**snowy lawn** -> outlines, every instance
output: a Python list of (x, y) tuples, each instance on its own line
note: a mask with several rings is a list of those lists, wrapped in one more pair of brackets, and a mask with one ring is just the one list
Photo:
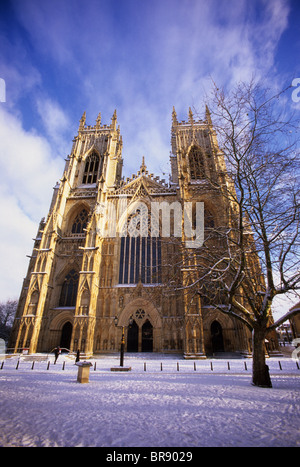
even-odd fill
[[(46, 362), (36, 362), (32, 371), (32, 362), (21, 360), (16, 371), (17, 358), (6, 359), (0, 373), (0, 446), (93, 446), (116, 447), (186, 447), (209, 446), (300, 446), (300, 419), (299, 414), (300, 373), (292, 359), (281, 359), (281, 370), (277, 359), (268, 361), (273, 385), (273, 389), (256, 388), (251, 385), (251, 360), (246, 361), (247, 371), (244, 360), (229, 360), (229, 371), (227, 360), (196, 361), (196, 372), (194, 362), (168, 358), (127, 357), (124, 362), (133, 368), (128, 374), (111, 372), (110, 367), (118, 365), (118, 357), (109, 357), (92, 360), (93, 366), (96, 360), (96, 371), (91, 367), (89, 384), (77, 384), (77, 368), (70, 359), (61, 356), (55, 366), (51, 363), (48, 371)], [(64, 371), (61, 365), (66, 361)]]

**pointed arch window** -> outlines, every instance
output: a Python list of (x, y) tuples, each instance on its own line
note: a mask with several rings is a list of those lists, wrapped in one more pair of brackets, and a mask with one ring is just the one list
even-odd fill
[(90, 156), (88, 156), (86, 160), (85, 165), (82, 183), (85, 184), (93, 184), (97, 182), (97, 177), (98, 179), (99, 173), (100, 159), (97, 153), (93, 152)]
[(76, 305), (77, 291), (78, 290), (79, 274), (76, 270), (72, 269), (66, 276), (62, 287), (61, 292), (59, 304), (60, 307), (72, 307)]
[(88, 211), (84, 208), (77, 214), (73, 222), (71, 231), (73, 235), (74, 234), (80, 234), (84, 233), (84, 229), (86, 229), (88, 221)]
[[(161, 283), (161, 241), (160, 237), (152, 237), (150, 234), (150, 220), (147, 212), (142, 213), (138, 209), (137, 212), (128, 217), (127, 228), (127, 236), (121, 236), (119, 272), (119, 284), (135, 284), (140, 281), (145, 284)], [(140, 210), (147, 210), (146, 206), (142, 204)], [(147, 227), (147, 220), (148, 222), (148, 230)]]
[(36, 290), (34, 290), (31, 296), (29, 305), (28, 310), (28, 314), (33, 315), (35, 315), (37, 310), (37, 307), (39, 299), (39, 292)]
[(198, 148), (194, 146), (190, 149), (189, 155), (189, 159), (190, 175), (192, 180), (203, 179), (205, 176), (205, 168), (203, 156), (202, 151)]

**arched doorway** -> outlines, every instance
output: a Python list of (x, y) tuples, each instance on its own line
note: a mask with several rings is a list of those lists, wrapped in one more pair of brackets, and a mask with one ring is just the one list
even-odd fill
[(211, 327), (211, 333), (212, 349), (213, 353), (218, 352), (224, 352), (224, 345), (222, 327), (219, 322), (215, 320), (215, 321), (212, 322)]
[(138, 341), (139, 329), (137, 324), (134, 320), (132, 324), (128, 329), (127, 338), (127, 352), (138, 352)]
[[(119, 319), (118, 325), (122, 328), (124, 326), (126, 330), (126, 352), (157, 352), (161, 350), (161, 336), (162, 322), (160, 314), (153, 304), (153, 303), (143, 298), (136, 298), (136, 299), (128, 303), (121, 313)], [(130, 319), (134, 319), (131, 328), (127, 327)], [(147, 320), (149, 323), (146, 324)]]
[(146, 320), (142, 327), (142, 352), (153, 352), (153, 327), (149, 320)]
[(60, 344), (60, 347), (63, 348), (70, 349), (71, 339), (73, 326), (69, 321), (65, 323), (62, 329)]

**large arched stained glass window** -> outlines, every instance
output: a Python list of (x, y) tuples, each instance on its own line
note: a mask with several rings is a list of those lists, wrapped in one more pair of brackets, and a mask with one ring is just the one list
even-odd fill
[(143, 284), (161, 283), (161, 242), (159, 237), (133, 237), (127, 236), (121, 238), (120, 258), (119, 281), (120, 284), (135, 284), (139, 282), (140, 279)]
[(86, 160), (85, 165), (82, 183), (85, 184), (93, 184), (97, 182), (97, 179), (99, 175), (100, 158), (99, 157), (94, 151), (90, 156), (88, 156)]
[[(160, 237), (152, 237), (149, 233), (149, 219), (145, 213), (140, 213), (139, 210), (128, 218), (127, 227), (127, 235), (121, 236), (120, 255), (119, 284), (135, 284), (140, 281), (145, 284), (161, 283), (161, 241)], [(147, 210), (146, 206), (143, 207)], [(136, 219), (138, 216), (138, 222)]]
[(79, 275), (77, 271), (73, 269), (67, 274), (67, 275), (64, 280), (64, 281), (61, 292), (59, 304), (60, 307), (64, 307), (68, 306), (72, 307), (76, 305), (76, 300), (78, 287)]

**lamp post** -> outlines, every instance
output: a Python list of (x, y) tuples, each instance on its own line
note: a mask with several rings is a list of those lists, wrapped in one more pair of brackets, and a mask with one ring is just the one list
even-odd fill
[[(125, 341), (125, 326), (122, 326), (122, 336), (120, 350), (120, 367), (123, 367), (124, 365), (124, 359)], [(119, 319), (117, 316), (115, 316), (114, 321), (115, 326), (118, 327), (118, 323)], [(131, 327), (133, 320), (132, 315), (129, 319), (129, 323), (128, 326)]]

